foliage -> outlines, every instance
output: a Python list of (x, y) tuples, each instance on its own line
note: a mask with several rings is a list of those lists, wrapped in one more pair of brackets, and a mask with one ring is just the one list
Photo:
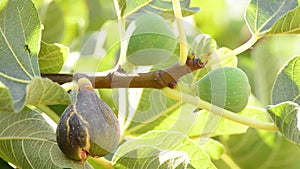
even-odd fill
[[(299, 163), (297, 158), (300, 154), (300, 126), (299, 122), (300, 98), (300, 52), (296, 45), (299, 41), (300, 10), (297, 0), (275, 0), (269, 1), (251, 0), (244, 11), (244, 21), (241, 15), (237, 20), (229, 21), (224, 9), (225, 1), (204, 2), (193, 0), (139, 0), (135, 1), (117, 0), (99, 0), (71, 1), (53, 0), (48, 2), (41, 0), (1, 0), (0, 5), (0, 165), (6, 168), (75, 168), (299, 168)], [(58, 147), (55, 132), (56, 125), (64, 108), (72, 102), (73, 95), (66, 91), (73, 88), (73, 82), (61, 85), (46, 78), (48, 74), (87, 72), (98, 75), (108, 70), (123, 75), (122, 71), (133, 76), (139, 73), (149, 73), (159, 70), (164, 70), (177, 64), (179, 59), (200, 60), (206, 64), (205, 68), (193, 71), (177, 80), (175, 89), (165, 88), (160, 90), (151, 88), (128, 88), (128, 84), (124, 84), (124, 88), (95, 90), (104, 102), (110, 106), (118, 118), (122, 135), (118, 148), (105, 157), (89, 157), (87, 161), (74, 161), (66, 157)], [(241, 112), (233, 113), (220, 104), (216, 105), (206, 102), (214, 99), (221, 100), (235, 95), (237, 90), (231, 89), (231, 93), (218, 93), (217, 98), (201, 98), (197, 86), (198, 82), (215, 70), (226, 66), (239, 71), (244, 70), (248, 77), (244, 85), (248, 87), (248, 78), (252, 90), (251, 96), (246, 95), (244, 100), (249, 100), (247, 105)], [(159, 20), (151, 23), (139, 18), (151, 16)], [(220, 86), (231, 79), (223, 78), (217, 80)], [(182, 55), (183, 46), (189, 49), (188, 56)], [(242, 43), (246, 38), (250, 39), (241, 46), (231, 49), (234, 45)], [(214, 23), (212, 18), (217, 16), (223, 18)], [(246, 51), (256, 44), (251, 53)], [(136, 56), (128, 59), (134, 51)], [(193, 22), (183, 17), (192, 17)], [(180, 23), (185, 30), (180, 31)], [(214, 79), (210, 79), (209, 84), (214, 83)], [(207, 34), (201, 33), (199, 29), (203, 30)], [(152, 59), (153, 54), (159, 58)], [(180, 9), (175, 3), (180, 3)], [(247, 25), (247, 31), (242, 25)], [(184, 36), (187, 41), (181, 41)], [(235, 85), (240, 81), (235, 79)], [(245, 36), (239, 36), (237, 32)]]

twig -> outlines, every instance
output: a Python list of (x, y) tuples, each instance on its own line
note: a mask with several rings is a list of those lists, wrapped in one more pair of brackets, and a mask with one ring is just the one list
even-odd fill
[(185, 65), (181, 66), (178, 63), (166, 69), (156, 71), (147, 73), (127, 74), (121, 71), (117, 71), (111, 72), (105, 75), (94, 75), (89, 76), (85, 74), (79, 73), (73, 74), (75, 75), (69, 74), (42, 74), (42, 77), (51, 79), (53, 81), (62, 84), (69, 82), (73, 80), (77, 80), (82, 77), (88, 78), (92, 83), (94, 88), (152, 88), (161, 89), (165, 87), (169, 87), (174, 88), (178, 79), (183, 76), (190, 73), (195, 70), (201, 69), (206, 65), (198, 59), (188, 59)]

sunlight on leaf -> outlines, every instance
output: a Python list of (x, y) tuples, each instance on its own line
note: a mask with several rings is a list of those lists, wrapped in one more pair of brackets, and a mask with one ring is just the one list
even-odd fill
[(284, 136), (290, 140), (298, 144), (300, 144), (300, 119), (298, 114), (300, 114), (300, 107), (298, 104), (288, 101), (289, 102), (284, 102), (276, 105), (267, 107), (267, 109), (274, 121), (279, 130), (283, 135)]
[[(128, 157), (133, 161), (127, 164), (130, 166), (135, 163), (135, 161), (139, 160), (140, 156), (139, 155), (150, 155), (152, 154), (137, 154), (132, 152), (138, 149), (142, 149), (146, 146), (154, 147), (156, 149), (167, 151), (176, 151), (176, 154), (180, 155), (179, 157), (183, 158), (180, 152), (184, 153), (188, 156), (190, 165), (195, 168), (200, 166), (204, 168), (215, 168), (205, 151), (194, 142), (184, 135), (180, 133), (175, 132), (159, 131), (152, 131), (142, 135), (137, 139), (133, 139), (126, 142), (118, 149), (113, 158), (114, 165), (117, 165), (119, 161), (123, 158)], [(159, 154), (158, 158), (162, 158), (163, 154)], [(141, 156), (143, 158), (147, 158), (147, 156)], [(131, 156), (125, 156), (129, 154)]]
[(38, 61), (38, 54), (40, 45), (41, 31), (41, 26), (39, 20), (38, 14), (35, 8), (33, 3), (30, 1), (12, 1), (4, 0), (0, 2), (0, 54), (1, 52), (0, 59), (0, 81), (8, 87), (10, 91), (14, 101), (14, 110), (18, 112), (23, 108), (25, 100), (26, 90), (26, 86), (29, 82), (31, 78), (35, 76), (39, 76)]
[(198, 144), (199, 145), (204, 149), (211, 158), (211, 159), (216, 160), (220, 159), (220, 158), (226, 151), (226, 149), (224, 145), (218, 141), (210, 138), (204, 138), (204, 140), (199, 139), (199, 140), (196, 141)]
[(71, 100), (69, 94), (57, 83), (55, 83), (50, 80), (45, 78), (35, 77), (27, 87), (27, 97), (26, 102), (27, 104), (36, 105), (44, 105), (63, 104), (70, 104)]
[(275, 0), (271, 1), (257, 0), (252, 0), (246, 10), (245, 19), (252, 33), (256, 35), (263, 35), (267, 33), (275, 23), (277, 21), (291, 10), (297, 7), (299, 5), (298, 4), (297, 0)]
[[(126, 5), (123, 5), (121, 6), (123, 9), (120, 10), (125, 12), (122, 13), (122, 17), (123, 16), (127, 17), (124, 15), (128, 15), (127, 16), (145, 6), (151, 2), (153, 0), (136, 0), (134, 1), (126, 1), (126, 3), (125, 3)], [(124, 7), (125, 7), (127, 8), (124, 9)], [(120, 5), (120, 0), (119, 3)]]
[(187, 167), (189, 162), (189, 158), (186, 153), (182, 152), (176, 151), (161, 150), (155, 147), (145, 145), (147, 146), (140, 146), (133, 150), (127, 153), (117, 161), (116, 162), (114, 166), (116, 168), (125, 169), (129, 168), (129, 167), (133, 169), (148, 168), (151, 166), (153, 168), (185, 168)]
[(69, 53), (69, 48), (63, 45), (59, 44), (48, 44), (44, 42), (41, 42), (41, 48), (39, 54), (39, 66), (41, 73), (59, 73), (61, 70), (64, 63), (64, 58), (68, 58), (67, 57)]
[(69, 159), (62, 153), (57, 145), (56, 141), (56, 137), (52, 127), (48, 124), (40, 114), (32, 110), (25, 108), (22, 112), (18, 113), (11, 114), (5, 113), (0, 113), (0, 157), (7, 161), (11, 162), (19, 168), (30, 168), (34, 169), (49, 168), (74, 168), (79, 169), (86, 168), (90, 168), (88, 163), (83, 164)]
[(277, 21), (274, 26), (272, 26), (271, 30), (266, 34), (268, 35), (285, 34), (299, 34), (300, 32), (300, 7), (297, 7), (297, 8), (291, 11), (286, 15)]
[(274, 85), (272, 91), (272, 103), (273, 105), (286, 101), (292, 101), (296, 103), (300, 104), (300, 56), (293, 58), (287, 62), (280, 71), (274, 83)]

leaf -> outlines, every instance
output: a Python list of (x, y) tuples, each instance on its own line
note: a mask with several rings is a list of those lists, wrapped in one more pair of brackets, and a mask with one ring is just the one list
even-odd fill
[(252, 0), (246, 10), (245, 19), (252, 33), (253, 34), (258, 35), (262, 35), (266, 34), (279, 19), (298, 6), (298, 4), (297, 0), (276, 0), (270, 1), (256, 0)]
[(76, 168), (80, 169), (85, 168), (89, 168), (89, 164), (84, 162), (84, 164), (69, 159), (62, 153), (57, 145), (56, 141), (56, 137), (52, 127), (46, 122), (40, 114), (32, 110), (26, 108), (19, 113), (1, 113), (0, 116), (0, 157), (7, 161), (11, 162), (19, 168), (30, 168), (34, 169), (47, 168)]
[(293, 58), (286, 63), (280, 71), (274, 83), (274, 85), (272, 91), (272, 103), (273, 105), (286, 101), (292, 101), (296, 103), (300, 104), (300, 75), (299, 77), (300, 71), (300, 56)]
[[(140, 158), (150, 157), (145, 154), (139, 154), (143, 156), (137, 156), (137, 154), (134, 154), (133, 151), (139, 149), (143, 149), (144, 146), (150, 146), (160, 150), (171, 151), (176, 151), (176, 153), (182, 152), (188, 155), (190, 165), (195, 168), (199, 168), (200, 166), (204, 168), (215, 168), (209, 159), (209, 158), (202, 148), (200, 147), (194, 142), (184, 135), (180, 133), (175, 132), (159, 131), (152, 131), (142, 135), (136, 139), (129, 140), (119, 147), (115, 154), (112, 160), (116, 166), (119, 161), (126, 157), (125, 155), (131, 155), (132, 162), (127, 164), (127, 167), (131, 166)], [(159, 154), (159, 158), (164, 158), (163, 154)], [(136, 166), (139, 167), (141, 166)]]
[(42, 33), (42, 40), (48, 43), (55, 43), (60, 42), (64, 34), (65, 23), (64, 22), (64, 12), (60, 4), (56, 1), (51, 1), (49, 4), (45, 5), (42, 7), (41, 18), (42, 23), (44, 26)]
[(300, 117), (300, 107), (298, 104), (288, 101), (289, 102), (284, 102), (276, 105), (267, 107), (267, 109), (273, 120), (278, 128), (278, 129), (283, 135), (284, 136), (290, 140), (298, 144), (300, 144)]
[(209, 138), (207, 139), (205, 138), (202, 140), (199, 139), (197, 142), (199, 146), (200, 145), (206, 152), (211, 158), (211, 159), (216, 160), (220, 159), (222, 155), (226, 152), (225, 146), (223, 144), (216, 140)]
[(278, 20), (267, 34), (268, 35), (285, 34), (299, 34), (300, 32), (300, 8), (298, 5), (298, 7), (292, 10), (287, 14), (283, 17)]
[[(256, 168), (265, 169), (281, 169), (285, 168), (292, 169), (298, 169), (300, 166), (299, 160), (300, 152), (300, 148), (296, 145), (285, 139), (277, 132), (268, 131), (262, 130), (249, 129), (246, 134), (236, 135), (231, 136), (228, 138), (222, 137), (223, 143), (226, 147), (228, 154), (231, 158), (240, 168), (245, 169), (252, 169)], [(220, 163), (215, 163), (218, 168), (229, 168), (225, 165), (220, 165)]]
[(7, 87), (0, 81), (0, 112), (14, 112), (13, 103), (13, 99)]
[[(122, 169), (122, 168), (126, 169), (129, 167), (133, 169), (148, 168), (150, 166), (153, 168), (187, 168), (189, 160), (189, 158), (186, 153), (176, 151), (160, 150), (157, 148), (150, 146), (141, 146), (127, 153), (122, 157), (118, 160), (114, 166), (115, 168)], [(193, 168), (195, 167), (190, 167)]]
[(218, 58), (216, 59), (220, 59), (220, 63), (219, 61), (218, 63), (211, 65), (212, 69), (216, 69), (220, 67), (228, 66), (233, 67), (237, 67), (238, 61), (238, 59), (236, 55), (228, 58), (226, 59), (221, 59), (223, 57), (227, 54), (231, 52), (232, 50), (228, 48), (224, 47), (221, 48), (219, 48), (216, 53), (218, 53), (214, 56)]
[(209, 35), (205, 34), (198, 34), (194, 39), (191, 45), (191, 51), (195, 57), (200, 59), (203, 63), (210, 59), (209, 56), (210, 56), (216, 53), (217, 44), (215, 40)]
[(71, 99), (68, 93), (57, 83), (52, 82), (52, 81), (46, 78), (35, 77), (27, 87), (27, 93), (26, 104), (37, 105), (45, 105), (64, 104), (71, 104)]
[(38, 15), (33, 3), (30, 1), (25, 0), (19, 1), (12, 1), (4, 0), (0, 2), (0, 54), (1, 52), (0, 59), (0, 80), (4, 85), (8, 87), (13, 98), (14, 104), (14, 110), (18, 112), (23, 108), (25, 100), (26, 90), (26, 86), (34, 76), (39, 76), (38, 61), (38, 54), (40, 46), (41, 31), (39, 19)]
[(119, 6), (120, 4), (123, 5), (119, 7), (121, 7), (121, 12), (122, 10), (121, 16), (127, 17), (125, 16), (128, 15), (129, 15), (134, 12), (150, 3), (153, 0), (142, 0), (128, 1), (126, 0), (126, 3), (125, 0), (119, 0)]
[[(150, 3), (142, 7), (138, 10), (130, 15), (131, 18), (134, 18), (138, 16), (142, 15), (146, 13), (155, 13), (160, 15), (167, 19), (171, 19), (170, 18), (174, 19), (174, 13), (172, 1), (154, 0), (152, 0)], [(180, 0), (180, 3), (182, 15), (183, 17), (192, 15), (198, 12), (199, 12), (200, 8), (196, 7), (190, 7), (190, 0)]]
[(44, 42), (41, 42), (41, 48), (39, 54), (39, 64), (40, 72), (43, 73), (53, 73), (51, 74), (59, 73), (61, 70), (64, 63), (64, 58), (67, 58), (69, 53), (69, 48), (63, 45), (59, 44), (48, 44)]

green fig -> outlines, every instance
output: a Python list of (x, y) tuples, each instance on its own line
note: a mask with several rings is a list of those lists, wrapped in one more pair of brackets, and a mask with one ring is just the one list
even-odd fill
[(128, 30), (133, 32), (130, 37), (127, 52), (127, 60), (132, 63), (136, 65), (152, 65), (160, 63), (166, 60), (171, 56), (172, 56), (178, 42), (174, 34), (169, 25), (161, 16), (154, 14), (146, 14), (139, 17), (129, 26)]
[(99, 98), (94, 91), (94, 90), (90, 81), (84, 78), (78, 80), (79, 90), (75, 100), (73, 104), (68, 106), (63, 113), (58, 124), (56, 133), (57, 135), (57, 142), (59, 147), (65, 155), (74, 160), (86, 161), (87, 156), (95, 156), (99, 157), (104, 156), (115, 150), (118, 144), (120, 135), (119, 124), (117, 119), (115, 115), (108, 105), (107, 105), (101, 100)]
[(200, 98), (217, 106), (233, 112), (240, 112), (246, 107), (250, 93), (250, 87), (248, 79), (246, 74), (241, 70), (237, 68), (231, 67), (221, 67), (210, 72), (201, 78), (197, 83), (199, 95)]

